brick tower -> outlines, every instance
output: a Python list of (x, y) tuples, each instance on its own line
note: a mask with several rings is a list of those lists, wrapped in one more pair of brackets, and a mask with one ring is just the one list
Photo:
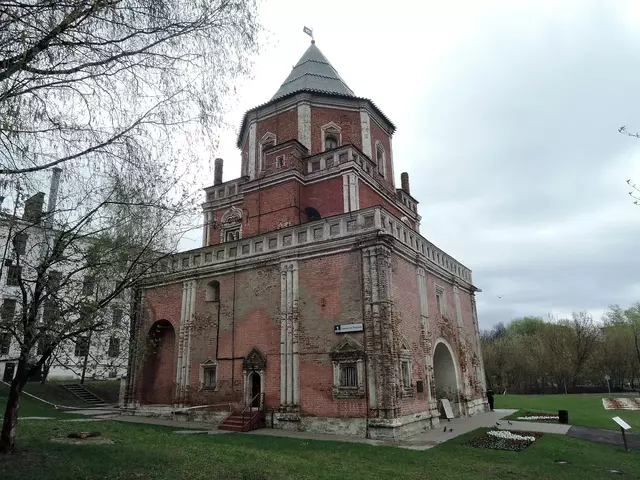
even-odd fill
[(241, 149), (241, 177), (223, 182), (223, 160), (216, 159), (213, 185), (205, 189), (203, 247), (176, 255), (140, 287), (142, 308), (134, 327), (141, 340), (147, 339), (148, 350), (131, 358), (127, 403), (143, 412), (169, 410), (214, 415), (218, 406), (230, 403), (235, 411), (259, 411), (268, 426), (385, 438), (409, 435), (438, 424), (445, 398), (457, 417), (486, 410), (484, 375), (471, 271), (421, 236), (417, 200), (411, 195), (408, 173), (401, 173), (401, 188), (395, 188), (392, 141), (395, 126), (372, 101), (356, 96), (313, 42), (270, 101), (245, 113), (236, 145)]

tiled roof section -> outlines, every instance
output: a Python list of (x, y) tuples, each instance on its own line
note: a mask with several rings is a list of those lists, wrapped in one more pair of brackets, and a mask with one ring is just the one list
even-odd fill
[(273, 100), (297, 92), (304, 91), (321, 92), (331, 94), (336, 94), (346, 96), (355, 96), (354, 92), (349, 88), (334, 68), (313, 42), (300, 59), (284, 82), (271, 100)]

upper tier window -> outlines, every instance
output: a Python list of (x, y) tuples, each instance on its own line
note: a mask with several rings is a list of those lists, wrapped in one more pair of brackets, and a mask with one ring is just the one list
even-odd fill
[(321, 144), (325, 152), (326, 151), (334, 149), (338, 147), (342, 144), (341, 131), (340, 127), (334, 122), (329, 122), (321, 127), (321, 138), (322, 142)]
[(334, 149), (338, 147), (338, 139), (333, 135), (327, 135), (325, 138), (325, 151)]

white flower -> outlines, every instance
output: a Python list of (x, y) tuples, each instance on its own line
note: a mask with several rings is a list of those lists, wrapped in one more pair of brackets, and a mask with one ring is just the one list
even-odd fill
[(522, 436), (511, 432), (506, 430), (494, 430), (486, 432), (488, 433), (486, 434), (496, 437), (511, 440), (527, 441), (531, 442), (535, 441), (535, 437), (531, 436)]
[(556, 415), (536, 415), (534, 416), (529, 416), (517, 417), (518, 420), (559, 420), (559, 417)]

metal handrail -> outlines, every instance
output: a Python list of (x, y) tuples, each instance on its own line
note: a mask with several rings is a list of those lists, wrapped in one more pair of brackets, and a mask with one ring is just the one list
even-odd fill
[[(242, 421), (243, 429), (246, 424), (245, 419), (245, 413), (246, 413), (248, 409), (252, 408), (253, 403), (256, 398), (261, 397), (260, 405), (258, 408), (259, 411), (263, 409), (264, 407), (264, 392), (259, 392), (261, 393), (256, 394), (245, 407), (241, 413), (242, 417)], [(249, 422), (251, 421), (252, 417), (249, 417)]]

